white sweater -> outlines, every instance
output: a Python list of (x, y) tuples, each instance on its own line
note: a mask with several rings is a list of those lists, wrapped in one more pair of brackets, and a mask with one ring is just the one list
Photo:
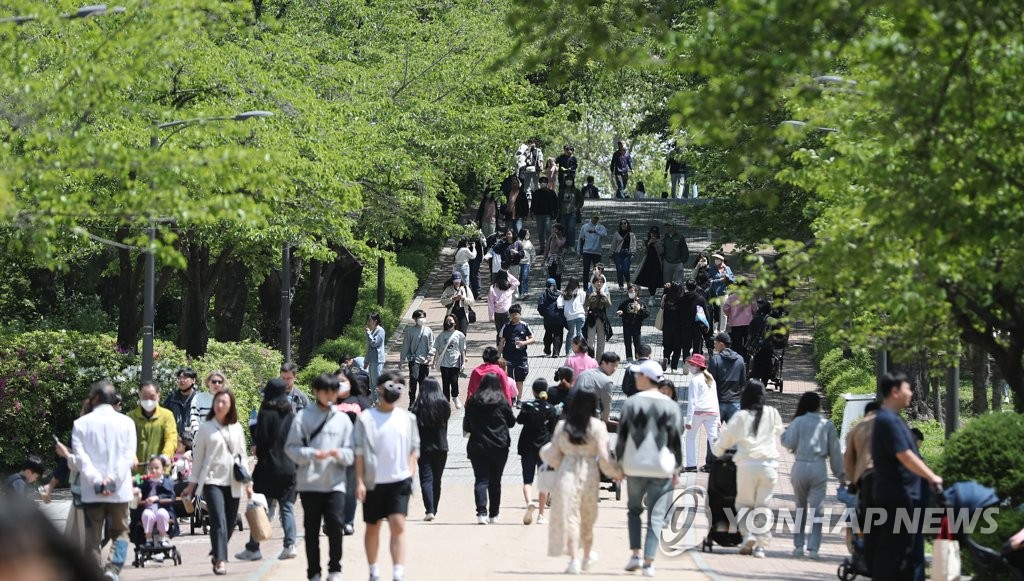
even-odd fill
[(566, 301), (563, 296), (559, 296), (557, 300), (557, 306), (563, 309), (564, 315), (567, 321), (575, 320), (585, 318), (586, 312), (584, 307), (585, 293), (578, 289), (575, 298), (570, 301)]
[(684, 423), (688, 425), (693, 425), (693, 417), (696, 412), (712, 412), (717, 416), (719, 413), (719, 407), (716, 384), (713, 377), (708, 385), (703, 371), (701, 373), (689, 375), (689, 392), (688, 403)]
[(755, 415), (748, 410), (742, 410), (734, 414), (725, 427), (720, 431), (719, 438), (712, 446), (712, 453), (716, 456), (722, 455), (728, 449), (736, 445), (737, 449), (734, 459), (735, 465), (762, 463), (774, 463), (779, 457), (776, 441), (783, 430), (783, 422), (777, 410), (773, 407), (764, 405), (762, 417), (756, 434), (751, 433)]

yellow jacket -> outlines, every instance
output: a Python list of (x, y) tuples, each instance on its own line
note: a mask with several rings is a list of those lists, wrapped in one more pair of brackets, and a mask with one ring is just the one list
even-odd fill
[(155, 455), (162, 455), (172, 459), (176, 450), (178, 439), (176, 422), (172, 412), (166, 408), (158, 405), (151, 417), (147, 418), (143, 415), (141, 407), (135, 408), (126, 415), (134, 421), (136, 426), (137, 442), (136, 458), (139, 464), (135, 472), (144, 472), (146, 463)]

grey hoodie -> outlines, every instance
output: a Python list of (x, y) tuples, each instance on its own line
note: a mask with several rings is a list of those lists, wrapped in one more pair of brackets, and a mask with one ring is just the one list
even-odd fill
[(726, 348), (712, 357), (707, 370), (713, 377), (716, 383), (719, 403), (739, 403), (741, 393), (747, 378), (745, 361), (734, 351), (730, 348)]
[[(301, 492), (346, 492), (346, 471), (355, 462), (352, 444), (353, 424), (346, 413), (336, 411), (333, 406), (326, 412), (316, 403), (297, 413), (288, 436), (284, 452), (297, 466), (296, 489)], [(315, 459), (316, 451), (340, 448), (341, 454), (339, 460), (331, 457), (320, 460)], [(329, 413), (330, 417), (313, 440), (304, 444), (304, 440), (318, 428)]]

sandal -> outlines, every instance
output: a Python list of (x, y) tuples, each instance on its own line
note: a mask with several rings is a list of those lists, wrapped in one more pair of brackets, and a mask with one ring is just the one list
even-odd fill
[(221, 562), (216, 562), (213, 566), (213, 573), (216, 575), (227, 575), (226, 568), (223, 561), (219, 561)]

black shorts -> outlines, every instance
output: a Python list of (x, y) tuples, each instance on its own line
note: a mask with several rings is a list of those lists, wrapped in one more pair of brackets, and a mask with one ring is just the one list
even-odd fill
[(541, 463), (541, 461), (538, 454), (523, 454), (521, 457), (521, 464), (524, 484), (533, 484), (536, 470)]
[(375, 524), (381, 520), (387, 519), (390, 515), (397, 514), (407, 515), (408, 511), (409, 500), (412, 493), (412, 478), (408, 478), (402, 481), (391, 483), (378, 483), (373, 490), (367, 490), (365, 500), (363, 504), (363, 519), (365, 523)]
[(529, 372), (529, 367), (527, 363), (515, 364), (509, 362), (508, 364), (507, 373), (510, 378), (517, 382), (524, 382)]

